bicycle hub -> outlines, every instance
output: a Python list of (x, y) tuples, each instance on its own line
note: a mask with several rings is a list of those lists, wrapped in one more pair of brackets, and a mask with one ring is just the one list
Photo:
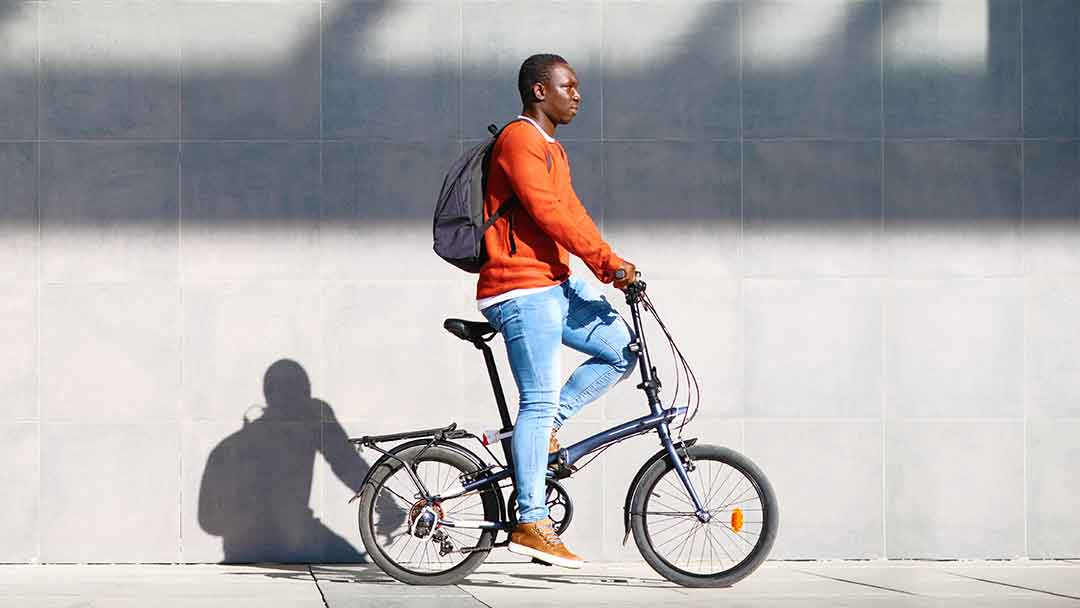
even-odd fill
[(428, 505), (424, 505), (422, 501), (414, 505), (410, 512), (410, 533), (414, 536), (421, 539), (429, 537), (437, 527), (440, 521), (441, 509), (440, 507), (433, 508)]

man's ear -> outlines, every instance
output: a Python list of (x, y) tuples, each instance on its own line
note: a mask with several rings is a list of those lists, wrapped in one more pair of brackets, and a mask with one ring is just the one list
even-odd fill
[(544, 83), (533, 83), (533, 87), (532, 89), (535, 101), (543, 101), (546, 97), (546, 88)]

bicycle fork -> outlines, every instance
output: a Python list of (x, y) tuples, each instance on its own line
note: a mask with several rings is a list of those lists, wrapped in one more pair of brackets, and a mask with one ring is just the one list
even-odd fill
[(708, 523), (712, 518), (712, 514), (706, 509), (704, 504), (689, 476), (687, 468), (675, 447), (670, 435), (668, 424), (664, 423), (657, 428), (662, 443), (685, 490), (696, 510), (695, 514), (701, 523)]
[[(630, 308), (634, 332), (634, 337), (628, 348), (637, 356), (642, 381), (637, 387), (645, 392), (653, 415), (660, 415), (662, 408), (659, 393), (661, 384), (651, 360), (641, 320), (640, 305), (642, 295), (645, 291), (644, 281), (640, 281), (629, 285), (626, 291), (626, 302)], [(712, 515), (707, 510), (689, 477), (687, 469), (679, 455), (671, 438), (668, 422), (663, 422), (656, 427), (663, 446), (695, 509), (695, 514), (702, 523), (710, 522)]]

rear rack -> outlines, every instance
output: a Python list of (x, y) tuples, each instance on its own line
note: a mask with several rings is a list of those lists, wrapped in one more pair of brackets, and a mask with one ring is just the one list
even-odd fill
[(457, 429), (457, 423), (451, 423), (450, 426), (384, 435), (371, 435), (358, 438), (352, 438), (348, 440), (351, 444), (372, 447), (378, 443), (425, 437), (432, 437), (436, 440), (455, 439), (468, 437), (472, 434), (462, 429)]

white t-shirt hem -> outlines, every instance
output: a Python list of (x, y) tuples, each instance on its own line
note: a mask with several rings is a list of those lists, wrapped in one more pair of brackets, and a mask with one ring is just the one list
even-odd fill
[(477, 304), (478, 310), (482, 312), (485, 309), (496, 304), (515, 298), (541, 292), (558, 287), (563, 283), (561, 283), (547, 287), (529, 288), (516, 289), (493, 296), (477, 300)]

